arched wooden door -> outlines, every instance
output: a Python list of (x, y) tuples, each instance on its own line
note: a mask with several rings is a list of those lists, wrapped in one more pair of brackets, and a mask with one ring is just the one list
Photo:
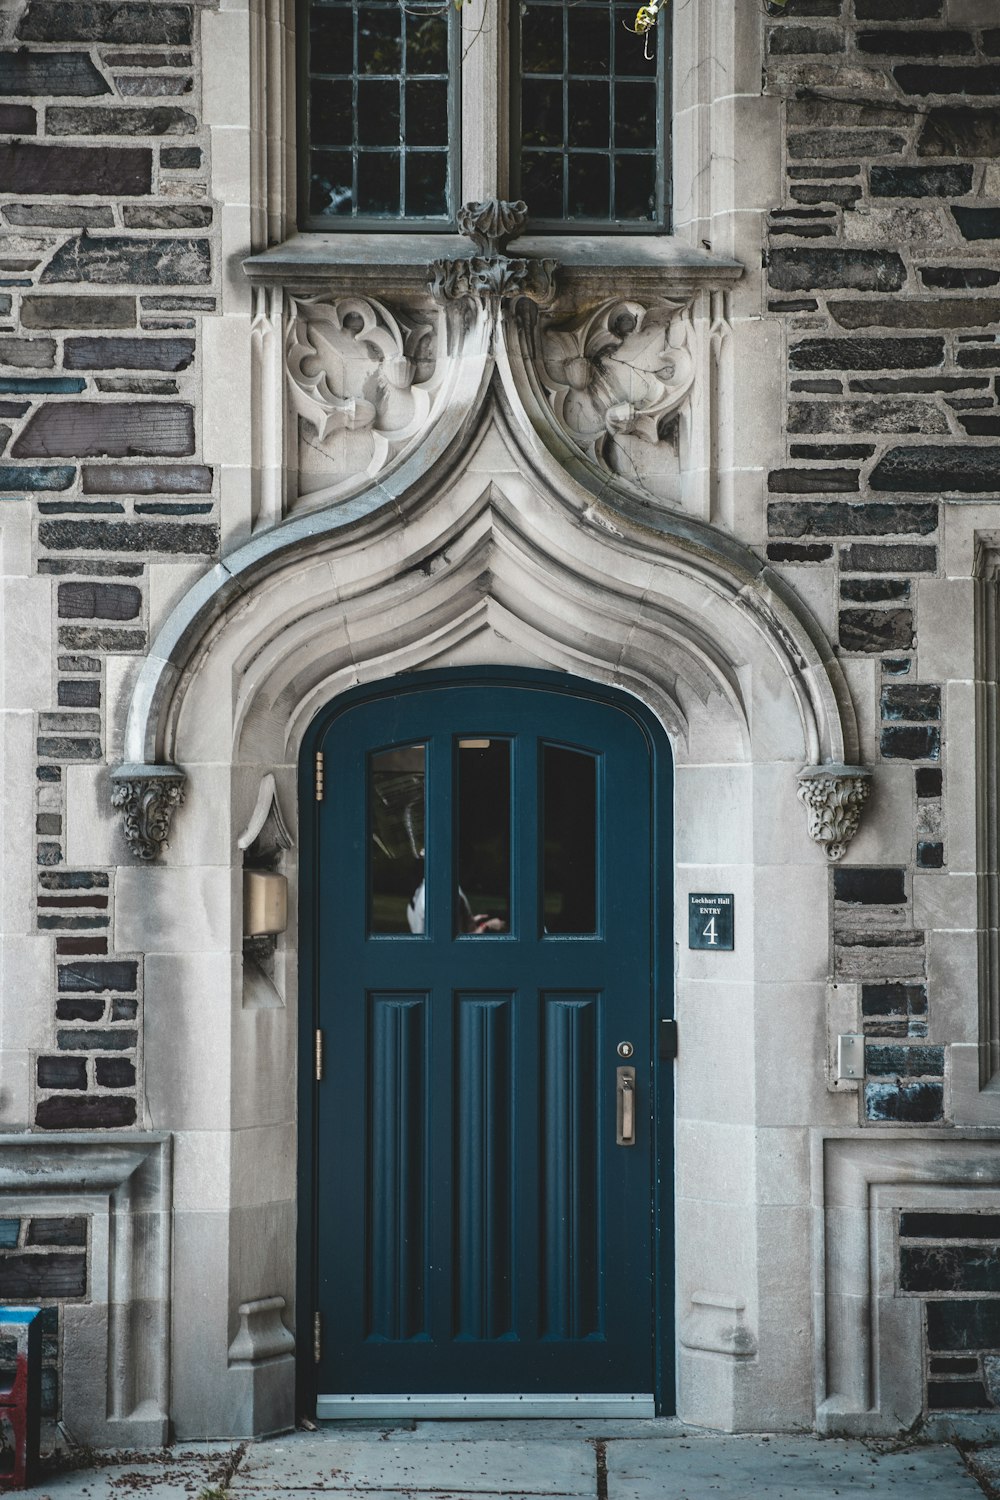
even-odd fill
[[(308, 1099), (305, 1150), (314, 1229), (302, 1268), (314, 1302), (313, 1371), (317, 1415), (498, 1414), (513, 1411), (653, 1414), (657, 1382), (656, 1325), (666, 1275), (654, 1182), (663, 1165), (658, 1143), (656, 1024), (668, 997), (654, 993), (663, 920), (654, 877), (665, 749), (640, 711), (570, 680), (538, 676), (442, 677), (426, 674), (336, 704), (315, 725), (303, 778), (303, 823), (313, 830), (304, 852), (303, 911), (312, 960), (306, 980), (324, 1055)], [(322, 800), (315, 800), (316, 755), (322, 767)]]

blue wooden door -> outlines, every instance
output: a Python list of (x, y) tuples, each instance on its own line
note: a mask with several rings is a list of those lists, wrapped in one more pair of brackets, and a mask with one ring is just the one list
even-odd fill
[(533, 682), (407, 679), (330, 715), (313, 743), (323, 756), (325, 792), (316, 809), (315, 992), (326, 1062), (314, 1097), (316, 1244), (312, 1273), (319, 1316), (319, 1414), (333, 1414), (343, 1397), (606, 1394), (651, 1399), (654, 1388), (654, 1067), (652, 996), (656, 916), (653, 898), (654, 770), (649, 728), (618, 703)]

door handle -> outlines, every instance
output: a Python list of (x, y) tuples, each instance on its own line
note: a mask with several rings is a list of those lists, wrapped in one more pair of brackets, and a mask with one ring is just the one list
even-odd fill
[(622, 1146), (635, 1146), (635, 1068), (630, 1066), (617, 1068), (616, 1107), (616, 1144)]

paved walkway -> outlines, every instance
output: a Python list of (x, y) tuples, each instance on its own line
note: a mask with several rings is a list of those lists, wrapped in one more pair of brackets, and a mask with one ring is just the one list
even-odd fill
[(255, 1443), (187, 1445), (149, 1454), (65, 1454), (44, 1475), (34, 1494), (58, 1500), (115, 1500), (122, 1495), (141, 1494), (152, 1500), (191, 1496), (193, 1500), (303, 1500), (312, 1495), (338, 1500), (480, 1500), (500, 1496), (507, 1500), (565, 1497), (569, 1500), (856, 1500), (981, 1500), (984, 1494), (1000, 1500), (999, 1444), (963, 1453), (950, 1444), (900, 1446), (790, 1436), (718, 1437), (669, 1421), (523, 1422), (417, 1422), (408, 1425), (326, 1424), (322, 1429)]

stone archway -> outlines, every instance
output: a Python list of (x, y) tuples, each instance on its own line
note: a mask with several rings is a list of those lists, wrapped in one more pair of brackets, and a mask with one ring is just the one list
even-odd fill
[[(295, 840), (295, 767), (303, 733), (319, 706), (349, 687), (426, 667), (485, 664), (546, 667), (622, 688), (645, 702), (669, 732), (677, 762), (677, 900), (712, 884), (736, 892), (739, 937), (733, 965), (722, 988), (682, 963), (679, 996), (683, 1048), (678, 1101), (678, 1239), (681, 1413), (710, 1425), (737, 1426), (747, 1361), (781, 1313), (758, 1299), (754, 1129), (756, 1028), (773, 1024), (755, 1000), (760, 984), (798, 985), (818, 1026), (814, 996), (826, 973), (826, 867), (795, 802), (801, 766), (837, 766), (856, 752), (853, 713), (828, 648), (802, 607), (751, 553), (704, 524), (667, 513), (633, 515), (569, 476), (518, 428), (506, 391), (486, 404), (463, 440), (462, 463), (424, 471), (409, 492), (388, 504), (377, 489), (361, 504), (293, 519), (232, 555), (182, 600), (150, 653), (133, 693), (126, 752), (145, 761), (119, 771), (119, 781), (186, 776), (186, 797), (161, 858), (119, 870), (117, 903), (118, 940), (146, 954), (146, 1061), (151, 1124), (175, 1135), (174, 1419), (178, 1433), (272, 1428), (291, 1413), (293, 1375), (277, 1313), (307, 1337), (308, 1311), (294, 1308), (296, 973), (296, 855), (285, 855), (292, 915), (266, 987), (249, 981), (241, 950), (242, 840), (270, 776), (283, 820)], [(776, 942), (771, 913), (784, 902), (797, 938)], [(706, 987), (714, 997), (707, 1011), (695, 999)], [(718, 1202), (714, 1181), (734, 1184)], [(701, 1269), (715, 1256), (711, 1287)]]

